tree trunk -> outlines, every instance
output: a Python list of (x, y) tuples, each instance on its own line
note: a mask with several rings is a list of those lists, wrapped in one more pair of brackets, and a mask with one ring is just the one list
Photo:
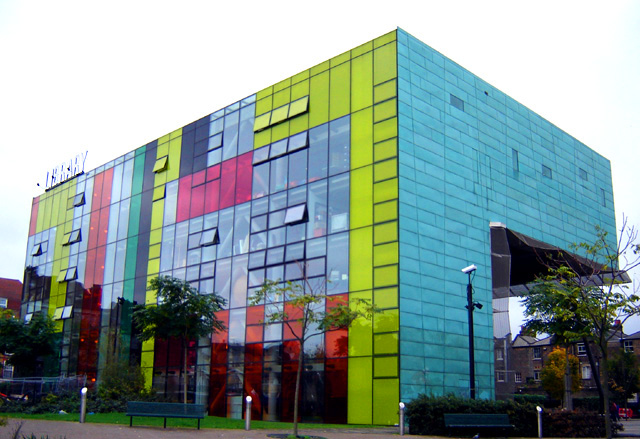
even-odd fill
[(565, 403), (564, 405), (566, 410), (571, 411), (573, 410), (572, 391), (572, 383), (571, 370), (569, 358), (569, 345), (566, 345), (565, 353), (565, 357), (566, 363), (564, 380), (565, 390)]
[(592, 353), (591, 348), (587, 339), (583, 336), (582, 340), (584, 344), (587, 355), (592, 372), (593, 381), (595, 382), (599, 397), (599, 413), (604, 413), (604, 394), (602, 385), (600, 381), (600, 377), (599, 368)]
[(602, 357), (601, 367), (602, 375), (602, 386), (604, 390), (605, 423), (606, 435), (607, 439), (612, 439), (612, 433), (611, 416), (609, 404), (608, 371), (606, 366), (608, 357), (606, 349), (607, 347), (605, 341), (605, 347), (603, 350), (601, 347)]
[(187, 402), (187, 387), (188, 383), (187, 370), (188, 344), (186, 338), (184, 338), (183, 341), (183, 387), (184, 385), (183, 394), (183, 403), (186, 404)]
[(300, 344), (300, 349), (298, 363), (298, 368), (296, 378), (294, 405), (293, 433), (294, 437), (298, 437), (298, 417), (299, 403), (300, 387), (303, 364), (304, 350), (303, 345), (304, 347), (302, 340)]

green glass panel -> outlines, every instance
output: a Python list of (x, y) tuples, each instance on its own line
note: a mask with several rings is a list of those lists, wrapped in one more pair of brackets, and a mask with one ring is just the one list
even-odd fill
[(373, 338), (374, 342), (374, 354), (378, 355), (391, 354), (398, 354), (398, 333), (386, 333), (384, 334), (374, 334)]
[(369, 41), (369, 42), (363, 44), (351, 50), (351, 54), (353, 60), (354, 59), (359, 56), (373, 50), (373, 41)]
[(375, 105), (374, 108), (374, 122), (377, 122), (397, 116), (397, 99), (392, 99)]
[(289, 106), (288, 104), (281, 107), (274, 109), (271, 114), (271, 120), (270, 124), (273, 125), (283, 121), (288, 117), (289, 111)]
[[(349, 328), (348, 337), (348, 348), (349, 356), (370, 356), (372, 353), (372, 334), (373, 324), (372, 320), (364, 317), (358, 317)], [(364, 299), (370, 302), (372, 301), (372, 292), (370, 291), (351, 292), (349, 296), (351, 302), (351, 306), (355, 309), (359, 306), (353, 299)]]
[(372, 108), (370, 107), (351, 114), (351, 169), (354, 169), (371, 164), (373, 160), (373, 131)]
[(260, 91), (256, 94), (256, 98), (259, 100), (271, 95), (273, 92), (273, 86), (270, 86)]
[(159, 270), (160, 258), (156, 259), (149, 260), (148, 265), (147, 274), (149, 275), (153, 275), (158, 274)]
[(397, 219), (398, 215), (398, 211), (397, 200), (393, 200), (391, 201), (374, 205), (374, 222), (376, 223), (385, 222), (391, 220)]
[(288, 117), (291, 118), (303, 113), (307, 112), (309, 105), (309, 96), (305, 96), (300, 98), (290, 104), (290, 107)]
[(377, 103), (381, 102), (396, 96), (397, 92), (397, 82), (395, 79), (376, 86), (374, 89), (374, 102)]
[(374, 49), (374, 84), (376, 85), (387, 81), (393, 79), (397, 76), (396, 69), (396, 43), (391, 43)]
[(331, 68), (342, 64), (350, 60), (351, 56), (350, 51), (341, 54), (331, 59), (330, 60), (330, 64)]
[(397, 265), (390, 265), (392, 266), (380, 267), (374, 268), (374, 286), (375, 288), (393, 285), (397, 285), (398, 281), (398, 269)]
[(374, 357), (374, 377), (398, 377), (398, 356), (390, 356), (388, 357)]
[(134, 161), (134, 168), (132, 182), (132, 195), (136, 195), (141, 193), (142, 191), (144, 175), (144, 165), (146, 152), (140, 154), (136, 154)]
[(398, 290), (396, 286), (391, 288), (381, 288), (374, 290), (374, 301), (375, 305), (382, 309), (387, 308), (396, 308), (398, 305)]
[(276, 108), (290, 103), (291, 99), (291, 90), (289, 86), (283, 89), (274, 93), (273, 98), (273, 106)]
[(164, 198), (165, 196), (165, 187), (167, 187), (163, 185), (155, 188), (154, 187), (153, 194), (153, 201), (156, 201)]
[(352, 60), (351, 65), (352, 84), (351, 91), (352, 111), (354, 112), (372, 105), (373, 71), (373, 56), (371, 52)]
[(312, 77), (324, 72), (330, 68), (330, 61), (328, 60), (326, 61), (321, 63), (315, 66), (310, 69), (310, 74)]
[(280, 91), (287, 89), (291, 84), (291, 78), (288, 78), (284, 80), (277, 83), (273, 86), (274, 96)]
[(131, 197), (130, 211), (129, 218), (128, 235), (129, 237), (137, 235), (139, 232), (139, 224), (141, 205), (141, 194), (139, 193)]
[(257, 132), (262, 130), (268, 127), (270, 123), (271, 117), (271, 111), (256, 117), (254, 123), (254, 132)]
[(398, 182), (397, 177), (374, 184), (374, 202), (377, 203), (394, 199), (398, 197)]
[(383, 244), (374, 246), (374, 266), (378, 267), (384, 265), (394, 264), (398, 263), (398, 242), (390, 242), (392, 243)]
[(374, 226), (374, 244), (378, 244), (387, 242), (398, 241), (398, 225), (397, 221), (394, 221)]
[[(138, 237), (134, 236), (127, 239), (126, 261), (125, 268), (125, 279), (130, 279), (133, 286), (133, 279), (135, 278), (136, 270), (137, 255)], [(134, 299), (133, 298), (133, 292), (132, 290), (130, 300)]]
[(372, 239), (372, 227), (365, 227), (351, 230), (349, 247), (350, 257), (349, 271), (350, 291), (356, 291), (370, 289), (372, 285), (373, 270), (372, 265), (373, 250)]
[(396, 307), (396, 309), (389, 309), (382, 312), (374, 315), (374, 333), (391, 332), (397, 332), (399, 329), (399, 311)]
[(161, 257), (160, 256), (161, 244), (154, 244), (149, 247), (149, 259), (153, 259)]
[[(291, 88), (291, 97), (292, 101), (309, 95), (309, 79), (305, 79), (295, 84)], [(306, 112), (306, 107), (305, 110)]]
[(373, 423), (381, 425), (393, 425), (398, 422), (397, 416), (399, 400), (399, 380), (396, 378), (390, 378), (386, 379), (375, 379), (373, 382), (373, 396), (374, 400), (373, 415)]
[(270, 112), (273, 108), (273, 100), (271, 95), (268, 96), (264, 98), (256, 100), (256, 115), (262, 115), (262, 114)]
[(374, 181), (378, 182), (384, 180), (391, 178), (398, 176), (397, 175), (398, 164), (396, 159), (395, 159), (385, 161), (376, 163), (374, 167)]
[(396, 30), (394, 30), (373, 40), (373, 44), (375, 48), (377, 48), (391, 42), (396, 40)]
[(388, 119), (378, 123), (374, 124), (374, 142), (376, 143), (393, 137), (397, 137), (397, 118), (393, 117), (395, 118)]
[(330, 69), (330, 120), (332, 120), (343, 116), (349, 114), (350, 110), (350, 63), (345, 63)]
[(348, 363), (348, 417), (347, 422), (350, 424), (371, 424), (372, 420), (373, 397), (372, 386), (373, 373), (372, 372), (372, 361), (371, 357), (362, 357), (358, 358), (349, 358)]
[(324, 72), (311, 77), (310, 88), (309, 117), (309, 126), (314, 127), (327, 122), (329, 115), (329, 72)]
[(397, 138), (393, 138), (381, 142), (374, 145), (374, 158), (375, 162), (398, 156), (397, 155)]
[(350, 192), (350, 226), (354, 229), (371, 225), (373, 221), (373, 166), (362, 167), (351, 172)]

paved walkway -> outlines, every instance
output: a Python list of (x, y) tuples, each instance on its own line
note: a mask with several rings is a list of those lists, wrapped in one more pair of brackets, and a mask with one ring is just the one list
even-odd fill
[[(249, 431), (239, 430), (171, 428), (164, 429), (159, 427), (139, 426), (130, 427), (120, 425), (51, 421), (10, 419), (8, 426), (0, 428), (0, 439), (10, 439), (18, 424), (24, 421), (20, 433), (20, 438), (24, 435), (28, 437), (33, 433), (37, 439), (48, 435), (49, 439), (152, 439), (265, 439), (269, 433), (289, 433), (285, 430), (253, 430)], [(379, 428), (323, 429), (300, 430), (300, 434), (306, 434), (314, 436), (320, 436), (327, 439), (381, 439), (395, 436), (399, 436), (397, 427), (381, 427)], [(624, 421), (625, 431), (618, 437), (640, 437), (640, 419)], [(408, 435), (409, 438), (426, 438), (435, 436), (420, 436)]]

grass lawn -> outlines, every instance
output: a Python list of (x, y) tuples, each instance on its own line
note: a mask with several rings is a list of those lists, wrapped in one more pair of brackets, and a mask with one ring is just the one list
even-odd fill
[[(208, 416), (200, 421), (201, 428), (222, 429), (244, 429), (245, 423), (243, 419), (232, 419), (220, 417)], [(0, 413), (0, 417), (76, 422), (79, 421), (79, 413), (59, 414), (33, 414), (11, 413)], [(122, 413), (99, 413), (97, 414), (87, 414), (86, 419), (86, 423), (99, 423), (110, 424), (129, 425), (129, 417)], [(288, 430), (292, 429), (292, 423), (255, 420), (251, 422), (251, 429), (265, 429)], [(373, 427), (370, 425), (323, 424), (315, 423), (298, 423), (300, 429), (341, 428), (368, 428)], [(193, 419), (181, 419), (167, 418), (167, 427), (182, 427), (195, 428), (197, 425), (197, 420)], [(133, 421), (133, 425), (158, 426), (162, 427), (164, 422), (163, 418), (142, 417), (134, 417)]]

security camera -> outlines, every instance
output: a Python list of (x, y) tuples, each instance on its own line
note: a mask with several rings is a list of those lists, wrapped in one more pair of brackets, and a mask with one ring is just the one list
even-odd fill
[(468, 274), (474, 272), (477, 268), (478, 267), (474, 264), (471, 265), (462, 269), (461, 271), (466, 274)]

